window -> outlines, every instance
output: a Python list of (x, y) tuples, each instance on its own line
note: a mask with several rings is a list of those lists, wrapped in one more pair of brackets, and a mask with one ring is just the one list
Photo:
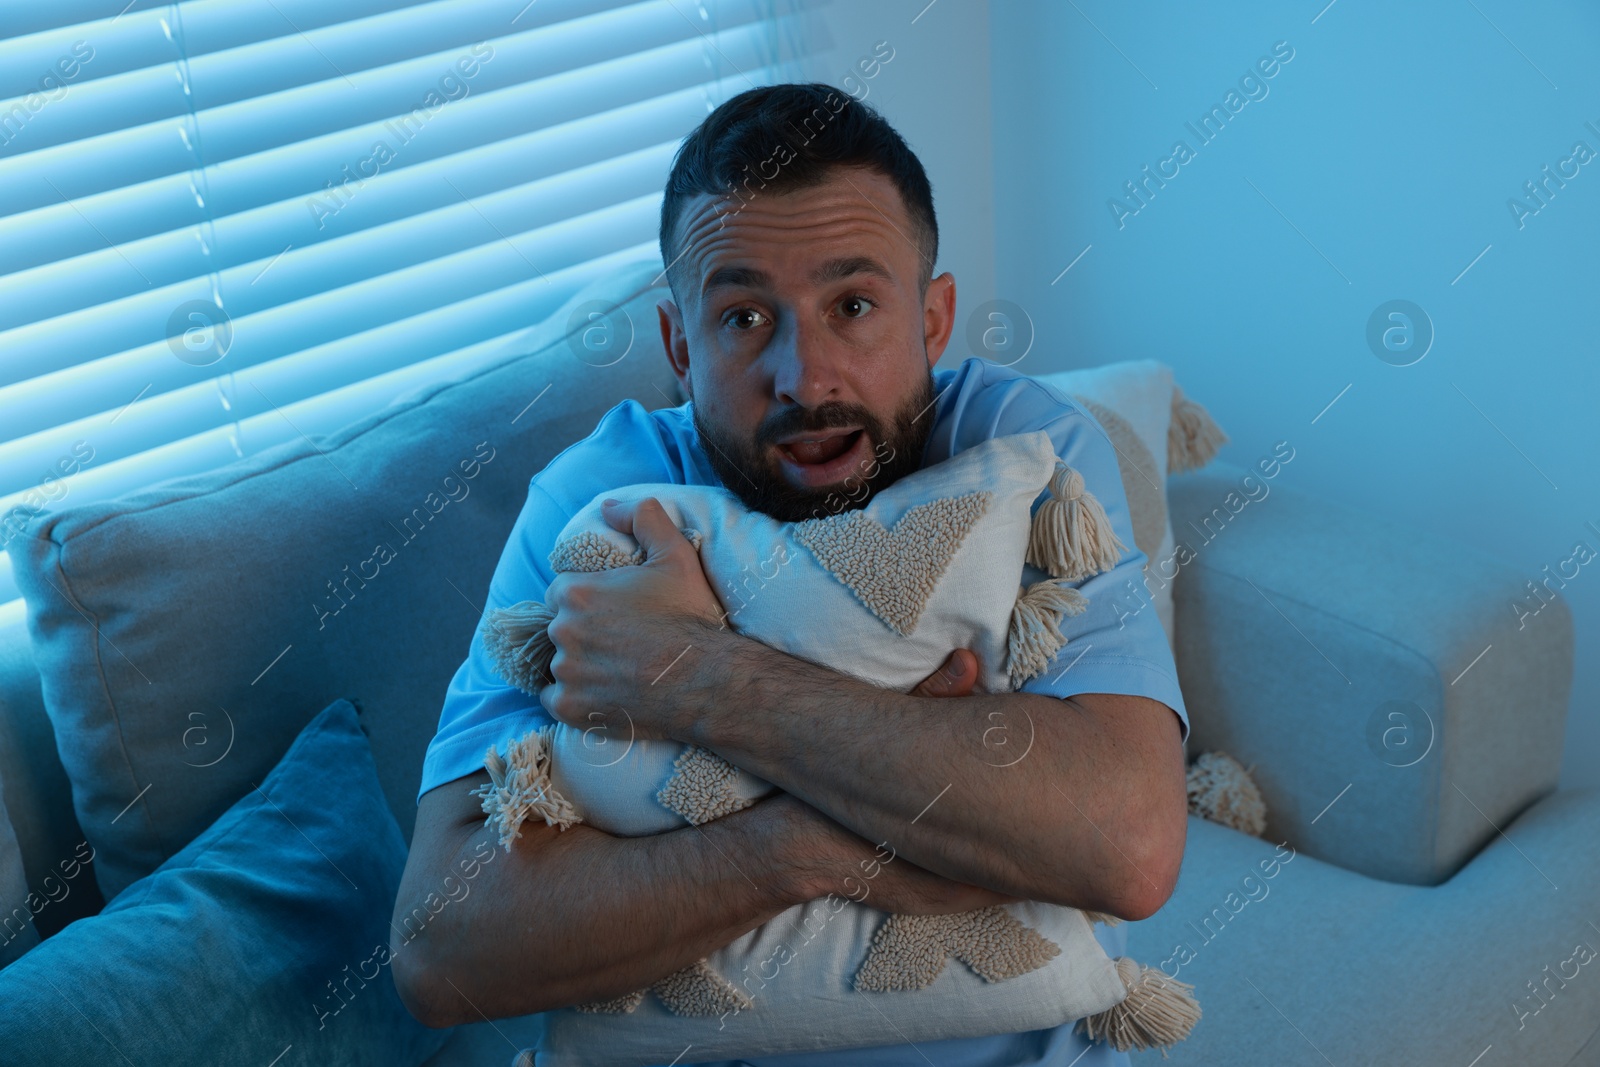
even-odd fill
[[(610, 266), (654, 249), (661, 188), (678, 142), (715, 105), (753, 85), (794, 79), (806, 45), (804, 0), (434, 0), (190, 0), (180, 3), (0, 0), (0, 177), (0, 547), (38, 510), (110, 498), (138, 486), (219, 466), (297, 435), (329, 432), (427, 381), (464, 374), (501, 339), (533, 325)], [(0, 605), (17, 597), (8, 560), (0, 554)]]

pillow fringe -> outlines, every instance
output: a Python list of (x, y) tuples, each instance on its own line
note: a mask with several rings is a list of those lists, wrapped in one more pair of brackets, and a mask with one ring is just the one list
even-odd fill
[(582, 820), (571, 803), (553, 787), (550, 777), (552, 735), (559, 723), (549, 723), (532, 730), (508, 744), (504, 758), (492, 744), (486, 753), (484, 762), (492, 781), (470, 790), (470, 794), (481, 797), (481, 807), (486, 815), (485, 824), (498, 829), (500, 845), (509, 852), (513, 840), (519, 837), (521, 823), (531, 816), (541, 817), (547, 825), (556, 825), (561, 831)]
[(1201, 1008), (1193, 994), (1193, 985), (1169, 977), (1158, 969), (1145, 967), (1126, 957), (1118, 957), (1114, 964), (1127, 992), (1123, 1000), (1105, 1011), (1084, 1018), (1078, 1025), (1090, 1040), (1104, 1040), (1120, 1052), (1160, 1048), (1165, 1057), (1165, 1049), (1186, 1038), (1201, 1017)]
[(488, 612), (480, 629), (484, 647), (501, 676), (527, 693), (534, 694), (551, 680), (550, 667), (555, 651), (546, 631), (554, 614), (540, 601), (528, 600)]
[(1018, 598), (1012, 612), (1007, 647), (1007, 670), (1014, 689), (1044, 670), (1056, 654), (1068, 641), (1058, 629), (1064, 617), (1082, 613), (1088, 607), (1088, 599), (1064, 579), (1045, 579), (1030, 586)]
[(1032, 520), (1025, 561), (1048, 572), (1052, 577), (1078, 580), (1115, 567), (1126, 547), (1117, 536), (1101, 504), (1086, 488), (1081, 474), (1059, 459), (1049, 487), (1050, 498), (1040, 505)]
[(1230, 439), (1203, 406), (1185, 397), (1180, 388), (1174, 384), (1171, 417), (1168, 439), (1168, 474), (1172, 474), (1197, 469), (1210, 462), (1223, 444), (1227, 443)]
[(1201, 754), (1188, 770), (1186, 780), (1189, 812), (1219, 824), (1259, 838), (1265, 832), (1267, 819), (1266, 804), (1248, 770), (1226, 753), (1218, 751)]

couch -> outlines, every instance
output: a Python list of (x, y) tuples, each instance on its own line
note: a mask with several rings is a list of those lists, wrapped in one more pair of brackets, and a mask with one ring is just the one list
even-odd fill
[[(1218, 462), (1170, 480), (1169, 506), (1177, 536), (1194, 550), (1175, 575), (1176, 659), (1193, 726), (1190, 754), (1222, 749), (1251, 767), (1270, 813), (1262, 839), (1193, 818), (1178, 890), (1160, 914), (1130, 927), (1130, 955), (1195, 984), (1205, 1017), (1171, 1057), (1176, 1064), (1600, 1064), (1600, 963), (1579, 959), (1600, 945), (1600, 794), (1555, 789), (1573, 659), (1572, 618), (1558, 599), (1520, 630), (1508, 603), (1526, 593), (1521, 575), (1467, 550), (1295, 490), (1289, 464), (1262, 497), (1239, 496), (1248, 468)], [(418, 390), (338, 433), (275, 447), (225, 469), (140, 493), (120, 517), (60, 527), (87, 582), (170, 581), (148, 599), (149, 616), (105, 615), (105, 636), (139, 662), (185, 667), (144, 681), (161, 701), (216, 700), (255, 742), (232, 756), (240, 775), (260, 774), (329, 699), (362, 701), (386, 800), (409, 839), (422, 754), (532, 473), (625, 398), (652, 408), (681, 401), (655, 337), (659, 263), (633, 255), (600, 262), (555, 315), (476, 354), (463, 380)], [(132, 792), (57, 728), (75, 730), (76, 675), (54, 637), (71, 617), (46, 597), (0, 614), (0, 786), (33, 888)], [(34, 920), (43, 938), (101, 907), (106, 896), (212, 820), (238, 796), (235, 780), (167, 767), (180, 787), (137, 799), (140, 824), (160, 831), (78, 880)], [(284, 585), (315, 587), (370, 550), (372, 529), (405, 513), (479, 437), (493, 438), (496, 456), (465, 497), (359, 597), (311, 609)], [(459, 1026), (429, 1064), (506, 1064), (531, 1040), (531, 1018)], [(214, 636), (231, 615), (206, 599), (238, 598), (252, 621), (224, 642)], [(139, 703), (122, 704), (124, 746), (139, 746)], [(115, 656), (106, 655), (93, 686), (126, 684)], [(304, 652), (246, 682), (281, 647), (298, 641)]]

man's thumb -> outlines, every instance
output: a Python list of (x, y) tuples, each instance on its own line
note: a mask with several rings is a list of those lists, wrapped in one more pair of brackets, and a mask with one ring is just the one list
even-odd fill
[(924, 696), (962, 696), (970, 694), (976, 680), (975, 667), (975, 657), (966, 649), (957, 649), (950, 654), (940, 669), (918, 686), (915, 692)]

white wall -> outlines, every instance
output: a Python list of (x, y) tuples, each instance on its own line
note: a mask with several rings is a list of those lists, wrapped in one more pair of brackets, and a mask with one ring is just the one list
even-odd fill
[[(994, 241), (994, 173), (992, 165), (988, 3), (966, 0), (890, 0), (836, 0), (818, 15), (832, 46), (805, 63), (803, 77), (853, 90), (894, 125), (922, 161), (931, 182), (940, 230), (940, 250), (934, 273), (951, 272), (956, 279), (958, 327), (939, 367), (954, 366), (972, 354), (964, 347), (965, 321), (971, 309), (995, 296)], [(894, 56), (870, 80), (864, 79), (857, 62), (871, 59), (877, 42), (886, 41)]]

